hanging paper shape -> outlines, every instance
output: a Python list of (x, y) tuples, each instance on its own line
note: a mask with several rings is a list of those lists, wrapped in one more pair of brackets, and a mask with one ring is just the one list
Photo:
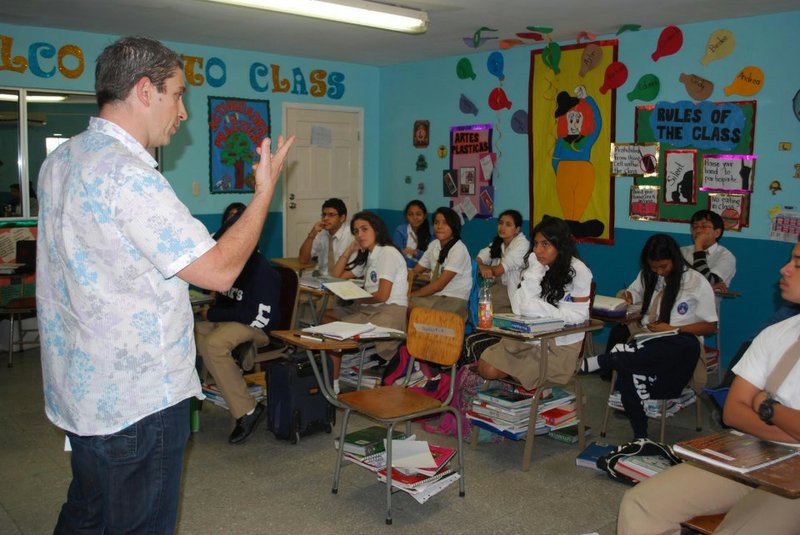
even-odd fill
[(514, 112), (510, 120), (511, 124), (512, 131), (519, 134), (527, 134), (529, 130), (528, 129), (528, 115), (527, 111), (521, 109)]
[(742, 69), (737, 75), (732, 83), (724, 88), (725, 95), (729, 97), (732, 93), (744, 96), (753, 96), (761, 90), (764, 84), (764, 73), (758, 66), (749, 66)]
[(593, 43), (585, 46), (582, 54), (579, 72), (579, 76), (583, 77), (590, 71), (597, 67), (602, 60), (602, 54), (603, 56), (602, 48), (596, 44)]
[(447, 156), (448, 152), (447, 147), (444, 145), (440, 145), (437, 150), (437, 154), (440, 159), (444, 159)]
[(626, 65), (618, 61), (614, 61), (606, 68), (603, 85), (599, 89), (602, 94), (604, 94), (609, 90), (616, 89), (626, 82), (628, 75), (628, 71)]
[(665, 28), (662, 31), (659, 37), (656, 50), (651, 56), (653, 61), (657, 61), (662, 57), (672, 55), (679, 51), (683, 44), (683, 32), (676, 26), (672, 25)]
[(536, 32), (520, 32), (516, 33), (517, 37), (524, 39), (530, 39), (538, 42), (544, 40), (544, 36), (540, 33)]
[(586, 31), (582, 31), (577, 35), (576, 40), (579, 45), (582, 39), (590, 40), (590, 41), (595, 39), (596, 38), (596, 34)]
[(545, 65), (553, 70), (555, 74), (559, 74), (560, 70), (559, 66), (561, 55), (561, 49), (557, 42), (551, 42), (543, 49), (542, 56), (542, 61)]
[(487, 60), (487, 68), (489, 73), (497, 77), (500, 81), (504, 81), (504, 76), (503, 72), (504, 66), (504, 60), (503, 55), (499, 52), (494, 51), (490, 54)]
[(798, 90), (798, 91), (795, 95), (792, 102), (793, 104), (793, 111), (795, 115), (799, 122), (800, 120), (800, 90)]
[[(472, 48), (477, 48), (488, 38), (482, 38), (481, 33), (485, 31), (498, 31), (498, 30), (483, 26), (474, 32), (472, 40)], [(490, 37), (495, 39), (497, 37)]]
[(632, 101), (638, 99), (647, 102), (651, 102), (657, 97), (660, 90), (660, 80), (655, 74), (644, 74), (639, 80), (633, 90), (627, 94), (628, 101)]
[(637, 24), (623, 24), (623, 25), (619, 27), (618, 32), (617, 30), (616, 35), (619, 35), (627, 31), (639, 31), (641, 27), (641, 25)]
[(419, 184), (418, 182), (417, 189), (418, 195), (423, 195), (425, 191), (425, 184), (421, 182)]
[(778, 192), (776, 191), (782, 191), (781, 183), (777, 180), (774, 180), (770, 182), (768, 187), (771, 193), (774, 195)]
[(420, 154), (417, 159), (416, 164), (416, 170), (419, 171), (424, 171), (428, 168), (428, 164), (424, 155)]
[(548, 34), (553, 32), (553, 28), (552, 27), (542, 26), (526, 26), (527, 30), (538, 33), (544, 34)]
[(477, 48), (482, 45), (488, 41), (493, 39), (497, 39), (497, 37), (481, 37), (476, 45), (473, 37), (464, 37), (463, 40), (466, 45), (471, 48)]
[(478, 109), (474, 103), (467, 97), (463, 94), (461, 94), (459, 104), (459, 108), (462, 113), (468, 114), (477, 115)]
[(502, 87), (497, 87), (490, 92), (488, 99), (488, 104), (491, 109), (497, 111), (504, 108), (511, 109), (512, 103), (508, 99), (506, 94)]
[(477, 76), (474, 72), (470, 60), (467, 58), (461, 58), (458, 62), (456, 67), (456, 71), (458, 78), (463, 80), (469, 78), (474, 80)]
[(706, 45), (706, 51), (703, 57), (700, 61), (702, 65), (706, 65), (712, 61), (724, 58), (732, 53), (735, 47), (735, 38), (731, 30), (721, 29), (713, 32), (710, 36)]
[(518, 39), (503, 39), (499, 41), (499, 47), (503, 50), (526, 44), (522, 40)]
[(679, 77), (679, 81), (684, 84), (687, 92), (691, 98), (697, 101), (707, 100), (713, 92), (714, 86), (713, 82), (693, 74), (686, 74), (682, 73)]

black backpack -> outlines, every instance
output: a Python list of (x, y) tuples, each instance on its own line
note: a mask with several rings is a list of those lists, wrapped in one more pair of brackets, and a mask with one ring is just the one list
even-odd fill
[(644, 438), (618, 446), (615, 451), (597, 460), (597, 467), (606, 473), (611, 479), (631, 485), (635, 485), (638, 481), (616, 471), (615, 466), (620, 459), (635, 456), (658, 456), (662, 457), (671, 465), (675, 465), (683, 462), (680, 458), (676, 456), (671, 446)]

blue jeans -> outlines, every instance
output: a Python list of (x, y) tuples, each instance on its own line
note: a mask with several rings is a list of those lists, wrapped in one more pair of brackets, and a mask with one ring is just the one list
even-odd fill
[(67, 432), (72, 448), (71, 461), (73, 476), (68, 492), (67, 501), (62, 507), (54, 534), (115, 534), (122, 533), (171, 534), (175, 532), (184, 451), (189, 435), (189, 398), (173, 406), (146, 417), (125, 429), (111, 435), (79, 436)]

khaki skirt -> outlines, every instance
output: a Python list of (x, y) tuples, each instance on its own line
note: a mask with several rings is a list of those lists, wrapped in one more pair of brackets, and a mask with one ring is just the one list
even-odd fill
[(467, 319), (467, 301), (456, 297), (433, 295), (421, 297), (411, 297), (411, 303), (412, 307), (419, 307), (452, 312), (459, 315), (465, 320)]
[[(513, 377), (526, 389), (533, 389), (540, 381), (540, 346), (508, 338), (501, 338), (499, 342), (483, 351), (480, 358), (495, 368)], [(558, 384), (566, 384), (575, 373), (582, 344), (580, 341), (568, 345), (558, 346), (551, 342), (549, 346), (548, 367), (546, 381)]]
[[(407, 307), (394, 304), (385, 304), (377, 306), (368, 306), (355, 304), (347, 307), (340, 307), (335, 310), (340, 321), (363, 324), (370, 323), (378, 326), (396, 329), (407, 332)], [(379, 341), (375, 343), (377, 354), (383, 359), (388, 361), (393, 357), (402, 342), (401, 340), (391, 340), (389, 341)]]

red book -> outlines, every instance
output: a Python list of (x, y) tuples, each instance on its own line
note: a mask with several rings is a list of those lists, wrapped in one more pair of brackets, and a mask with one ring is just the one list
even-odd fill
[(402, 468), (394, 467), (393, 471), (399, 471), (404, 474), (419, 474), (427, 476), (432, 476), (439, 472), (454, 456), (456, 453), (456, 448), (445, 447), (434, 445), (429, 443), (429, 448), (436, 465), (435, 467), (415, 468)]
[(576, 413), (575, 405), (571, 404), (569, 405), (556, 407), (543, 412), (539, 415), (544, 419), (545, 423), (550, 426), (555, 426), (575, 417)]

